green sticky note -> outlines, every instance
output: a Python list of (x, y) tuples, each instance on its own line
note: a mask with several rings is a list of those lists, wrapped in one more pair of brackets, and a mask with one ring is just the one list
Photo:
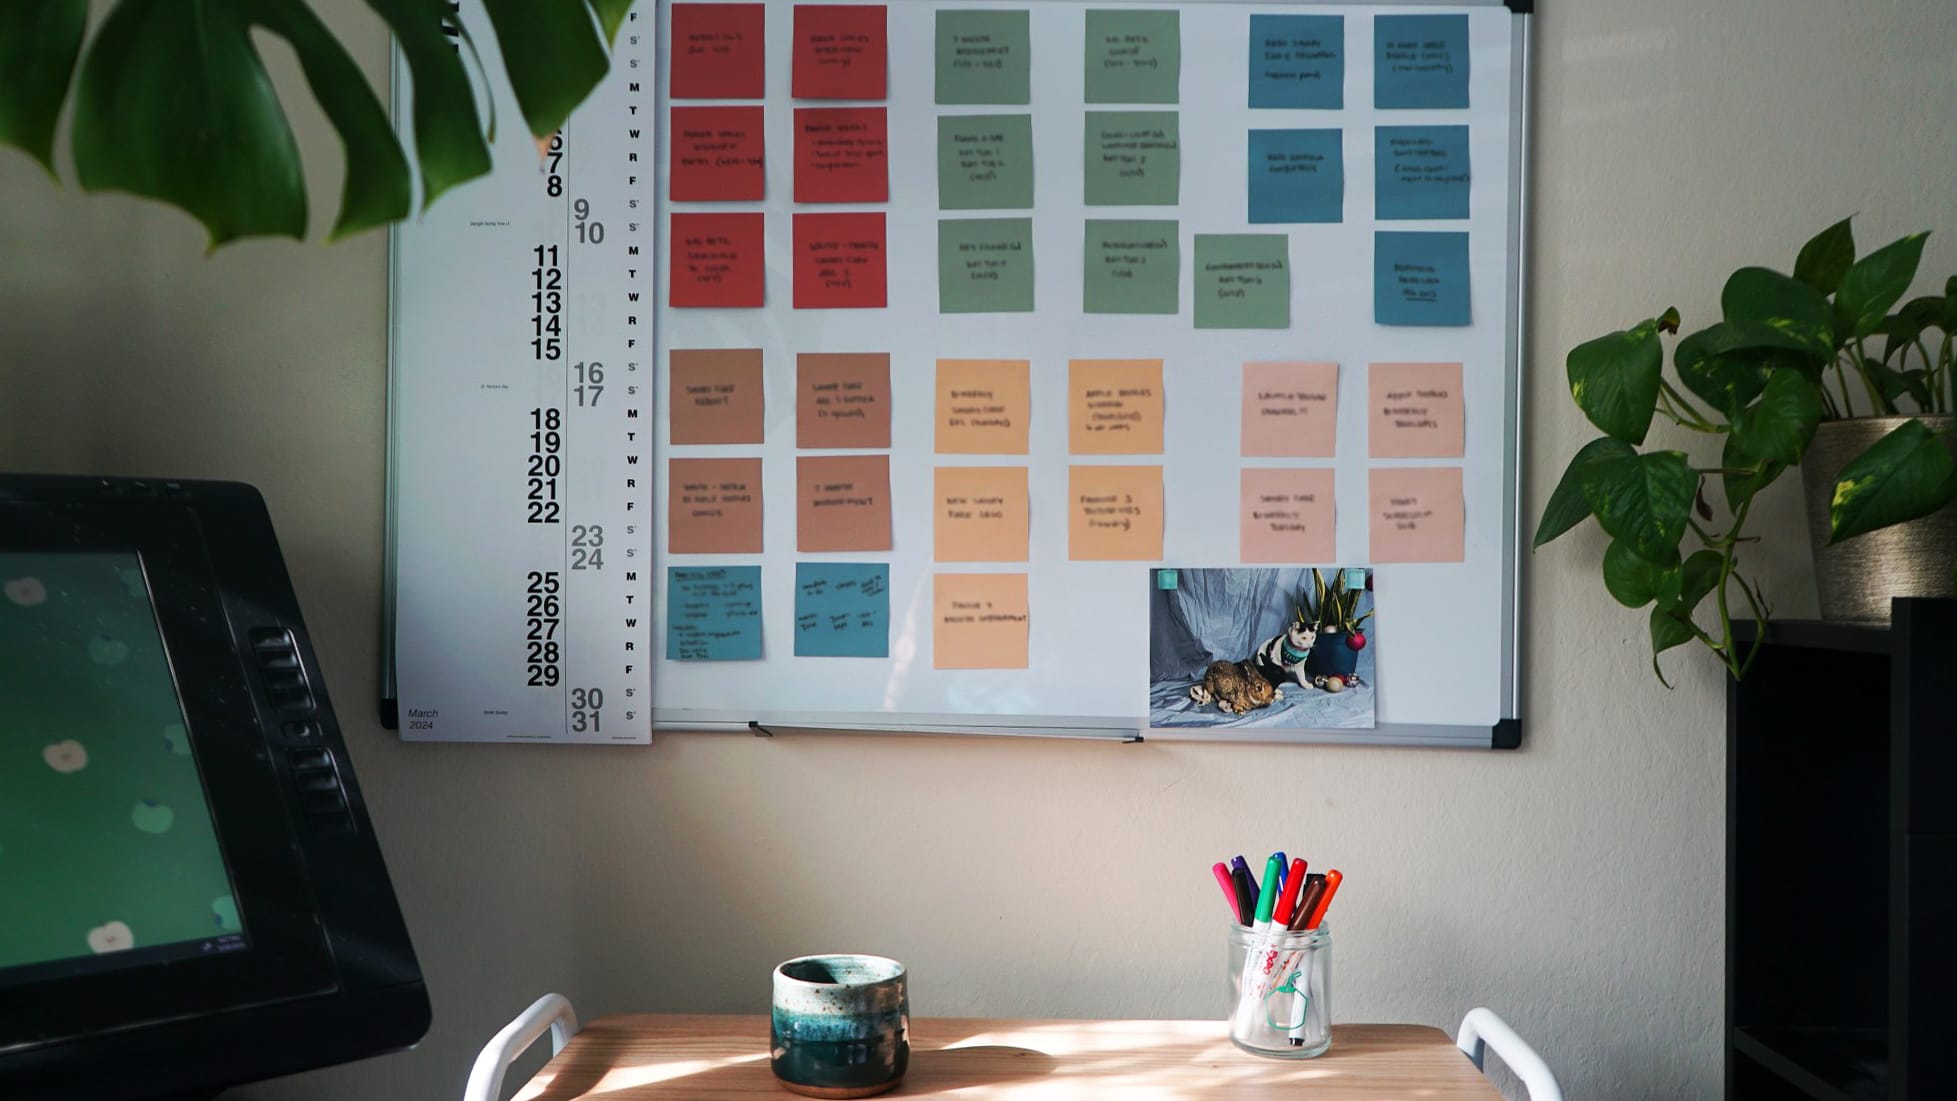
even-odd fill
[(1085, 68), (1085, 102), (1163, 104), (1179, 102), (1180, 48), (1179, 13), (1174, 10), (1091, 10), (1086, 13)]
[(1282, 234), (1197, 235), (1195, 239), (1195, 326), (1200, 329), (1284, 329), (1290, 327), (1290, 284), (1287, 236)]
[(1083, 310), (1091, 314), (1175, 314), (1179, 312), (1180, 258), (1178, 222), (1171, 220), (1090, 220), (1086, 222), (1083, 281)]
[(1031, 209), (1034, 204), (1032, 124), (1029, 115), (941, 115), (938, 120), (938, 181), (940, 209), (952, 210), (987, 209)]
[(1180, 158), (1178, 112), (1113, 112), (1090, 111), (1086, 113), (1084, 148), (1084, 202), (1090, 206), (1131, 205), (1172, 206), (1179, 204)]
[(1025, 105), (1030, 103), (1030, 36), (1028, 11), (939, 10), (936, 14), (935, 47), (935, 103), (942, 105), (987, 104)]
[(939, 296), (941, 313), (984, 313), (1031, 312), (1034, 307), (1034, 268), (1031, 218), (940, 220), (939, 225)]

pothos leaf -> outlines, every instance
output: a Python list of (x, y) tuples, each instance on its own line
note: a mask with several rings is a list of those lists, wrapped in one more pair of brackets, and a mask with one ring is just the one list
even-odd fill
[(1587, 342), (1570, 351), (1565, 364), (1572, 397), (1595, 427), (1614, 438), (1631, 445), (1642, 444), (1655, 413), (1663, 362), (1658, 319), (1651, 319), (1628, 331), (1619, 331)]
[(1935, 512), (1957, 495), (1957, 468), (1945, 439), (1935, 434), (1919, 420), (1910, 419), (1849, 462), (1836, 478), (1830, 510), (1830, 543)]
[(1591, 464), (1604, 458), (1634, 454), (1629, 445), (1608, 437), (1602, 437), (1587, 444), (1573, 457), (1544, 510), (1532, 546), (1539, 547), (1555, 539), (1593, 514), (1591, 508), (1584, 497), (1582, 488), (1585, 469)]

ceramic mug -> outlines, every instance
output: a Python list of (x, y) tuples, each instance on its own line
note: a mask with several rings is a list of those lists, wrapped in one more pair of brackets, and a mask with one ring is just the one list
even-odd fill
[(905, 1074), (909, 1058), (907, 972), (902, 964), (884, 957), (854, 954), (830, 954), (800, 957), (780, 964), (773, 973), (771, 1068), (785, 1089), (806, 1096), (831, 1099), (868, 1097), (893, 1089)]

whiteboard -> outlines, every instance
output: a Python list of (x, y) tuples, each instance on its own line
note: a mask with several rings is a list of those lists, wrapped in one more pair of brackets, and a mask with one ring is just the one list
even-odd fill
[[(1368, 565), (1368, 469), (1447, 464), (1366, 458), (1366, 366), (1376, 362), (1443, 361), (1464, 363), (1466, 548), (1460, 563), (1383, 565), (1378, 570), (1377, 729), (1356, 731), (1150, 731), (1148, 737), (1491, 744), (1515, 710), (1515, 585), (1525, 21), (1501, 5), (1355, 5), (1125, 2), (1120, 8), (1181, 10), (1181, 103), (1151, 108), (1181, 112), (1181, 201), (1177, 207), (1088, 208), (1082, 195), (1084, 94), (1084, 12), (1117, 5), (1048, 0), (1018, 3), (908, 2), (888, 6), (889, 130), (890, 202), (830, 208), (793, 203), (793, 106), (824, 106), (789, 95), (794, 0), (767, 3), (767, 198), (760, 202), (667, 204), (668, 141), (660, 142), (660, 228), (672, 211), (765, 211), (767, 305), (761, 309), (667, 308), (669, 247), (660, 246), (655, 395), (664, 398), (672, 349), (763, 348), (767, 428), (764, 444), (671, 447), (668, 420), (658, 417), (656, 502), (668, 500), (665, 456), (763, 458), (764, 553), (664, 556), (661, 565), (761, 567), (763, 658), (759, 661), (665, 661), (665, 585), (654, 585), (654, 720), (664, 728), (820, 728), (1135, 735), (1146, 729), (1148, 567), (1237, 565), (1239, 469), (1290, 463), (1238, 456), (1240, 365), (1257, 360), (1327, 360), (1340, 363), (1338, 458), (1292, 462), (1336, 471), (1337, 560), (1311, 565)], [(1068, 464), (1100, 461), (1067, 453), (1067, 370), (1070, 359), (1162, 359), (1165, 364), (1164, 454), (1111, 461), (1163, 464), (1167, 517), (1161, 562), (1070, 562), (1063, 497)], [(796, 451), (795, 356), (805, 352), (889, 352), (891, 360), (893, 542), (889, 552), (797, 554), (795, 461)], [(940, 314), (937, 296), (937, 220), (973, 214), (939, 210), (935, 155), (939, 114), (1031, 113), (1036, 200), (1033, 217), (1036, 311), (1016, 314)], [(934, 466), (1019, 464), (1032, 471), (1030, 558), (1023, 566), (933, 562), (930, 502)], [(1372, 325), (1374, 229), (1465, 229), (1469, 234), (1474, 323), (1461, 329)], [(1189, 274), (1195, 233), (1290, 233), (1293, 311), (1289, 330), (1196, 330)], [(1466, 222), (1373, 222), (1374, 125), (1468, 124), (1474, 177)], [(935, 13), (988, 7), (1029, 11), (1033, 54), (1030, 107), (938, 107), (933, 98)], [(792, 309), (792, 214), (832, 209), (886, 210), (889, 272), (887, 309)], [(1177, 219), (1183, 267), (1179, 314), (1152, 316), (1082, 313), (1082, 230), (1087, 218)], [(1023, 459), (933, 454), (935, 361), (942, 359), (1030, 360), (1033, 393), (1029, 453)], [(1245, 58), (1253, 12), (1344, 15), (1346, 106), (1341, 112), (1248, 108)], [(1373, 110), (1373, 15), (1466, 11), (1472, 40), (1468, 110)], [(1250, 225), (1246, 131), (1284, 126), (1341, 128), (1345, 168), (1345, 221), (1326, 225)], [(934, 575), (1020, 571), (1029, 576), (1029, 667), (991, 670), (933, 668), (931, 618)], [(793, 656), (797, 561), (889, 562), (890, 647), (888, 660)], [(654, 547), (666, 548), (665, 509), (655, 509)], [(670, 4), (660, 3), (661, 35), (667, 34)]]
[[(905, 732), (1434, 745), (1514, 745), (1517, 732), (1517, 569), (1528, 19), (1491, 0), (1436, 5), (1038, 0), (905, 0), (887, 5), (889, 202), (812, 207), (793, 203), (793, 107), (837, 105), (790, 98), (793, 0), (766, 0), (766, 100), (767, 146), (765, 200), (667, 203), (667, 0), (641, 0), (617, 43), (612, 73), (566, 127), (566, 188), (550, 196), (492, 53), (485, 75), (502, 117), (493, 176), (458, 190), (394, 234), (391, 257), (388, 596), (383, 713), (408, 739), (643, 742), (652, 729)], [(1371, 730), (1148, 730), (1148, 581), (1152, 568), (1238, 565), (1238, 478), (1243, 467), (1295, 466), (1332, 471), (1337, 504), (1336, 559), (1296, 565), (1376, 566), (1378, 725)], [(890, 354), (892, 547), (886, 552), (797, 553), (794, 409), (796, 355), (815, 351)], [(1084, 112), (1119, 108), (1084, 103), (1084, 13), (1090, 9), (1179, 9), (1182, 72), (1175, 111), (1181, 117), (1181, 199), (1175, 207), (1086, 207), (1081, 191)], [(1269, 360), (1339, 363), (1338, 454), (1332, 459), (1243, 459), (1237, 451), (1241, 365)], [(1032, 491), (1027, 562), (985, 565), (934, 562), (929, 507), (934, 466), (1028, 466)], [(874, 310), (793, 310), (790, 226), (794, 212), (862, 209), (887, 213), (888, 307)], [(1031, 212), (939, 211), (935, 153), (938, 115), (1031, 113), (1037, 202)], [(669, 309), (666, 228), (673, 210), (765, 213), (765, 309)], [(1071, 562), (1063, 498), (1069, 463), (1161, 465), (1167, 513), (1160, 561)], [(1466, 328), (1382, 327), (1371, 323), (1376, 229), (1467, 231), (1474, 314)], [(1473, 181), (1466, 220), (1375, 223), (1372, 130), (1379, 123), (1468, 125)], [(1032, 384), (1029, 452), (1016, 458), (933, 454), (934, 364), (939, 358), (1029, 360)], [(759, 457), (763, 461), (764, 551), (749, 555), (669, 555), (665, 525), (669, 458)], [(933, 102), (933, 25), (938, 10), (1027, 10), (1033, 57), (1029, 106), (940, 107)], [(1066, 423), (1069, 360), (1161, 359), (1167, 405), (1161, 456), (1070, 457)], [(1178, 314), (1153, 316), (1082, 313), (1082, 232), (1086, 219), (1176, 219), (1182, 254)], [(1033, 219), (1036, 311), (1014, 314), (938, 313), (937, 220), (1011, 215)], [(1373, 110), (1373, 16), (1465, 12), (1471, 37), (1470, 107), (1462, 110)], [(1367, 458), (1369, 363), (1461, 362), (1466, 423), (1463, 457), (1444, 461)], [(1245, 73), (1251, 15), (1343, 15), (1346, 105), (1339, 111), (1249, 109)], [(1193, 237), (1217, 232), (1289, 235), (1290, 327), (1281, 331), (1194, 328)], [(1031, 614), (1026, 669), (934, 669), (930, 617), (935, 574), (1025, 573)], [(673, 445), (665, 406), (671, 350), (762, 348), (766, 434), (761, 445)], [(1466, 508), (1460, 562), (1380, 565), (1368, 560), (1367, 483), (1372, 468), (1459, 466)], [(1249, 129), (1340, 128), (1345, 174), (1343, 222), (1253, 226), (1246, 218)], [(794, 577), (797, 561), (888, 563), (890, 599), (887, 659), (794, 657)], [(666, 570), (724, 564), (760, 568), (762, 659), (676, 662), (666, 655)], [(552, 406), (563, 411), (560, 525), (525, 524), (528, 414)], [(566, 298), (561, 359), (532, 356), (528, 249), (561, 244)], [(524, 583), (536, 571), (559, 573), (554, 683), (535, 684)], [(602, 409), (576, 404), (574, 365), (603, 360), (613, 388)], [(605, 527), (606, 568), (573, 571), (571, 530)], [(602, 243), (578, 237), (573, 199), (611, 231)], [(406, 81), (397, 78), (396, 126), (409, 138)], [(482, 31), (480, 0), (463, 0), (461, 19)]]

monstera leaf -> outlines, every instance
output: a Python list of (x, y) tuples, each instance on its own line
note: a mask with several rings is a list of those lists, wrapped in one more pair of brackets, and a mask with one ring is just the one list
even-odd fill
[[(84, 51), (86, 0), (7, 0), (0, 4), (0, 142), (20, 148), (52, 169), (56, 122), (74, 84), (73, 148), (78, 179), (84, 189), (124, 191), (174, 204), (205, 224), (213, 246), (256, 234), (304, 237), (309, 209), (296, 141), (251, 33), (255, 28), (279, 37), (293, 49), (310, 91), (345, 147), (345, 177), (332, 235), (336, 238), (404, 218), (414, 208), (410, 167), (379, 99), (347, 52), (304, 0), (115, 0)], [(444, 0), (366, 0), (399, 41), (413, 87), (415, 143), (425, 202), (491, 168), (485, 130), (459, 45), (475, 49)], [(514, 95), (530, 131), (541, 138), (556, 131), (607, 71), (606, 41), (616, 34), (630, 0), (483, 0)]]

